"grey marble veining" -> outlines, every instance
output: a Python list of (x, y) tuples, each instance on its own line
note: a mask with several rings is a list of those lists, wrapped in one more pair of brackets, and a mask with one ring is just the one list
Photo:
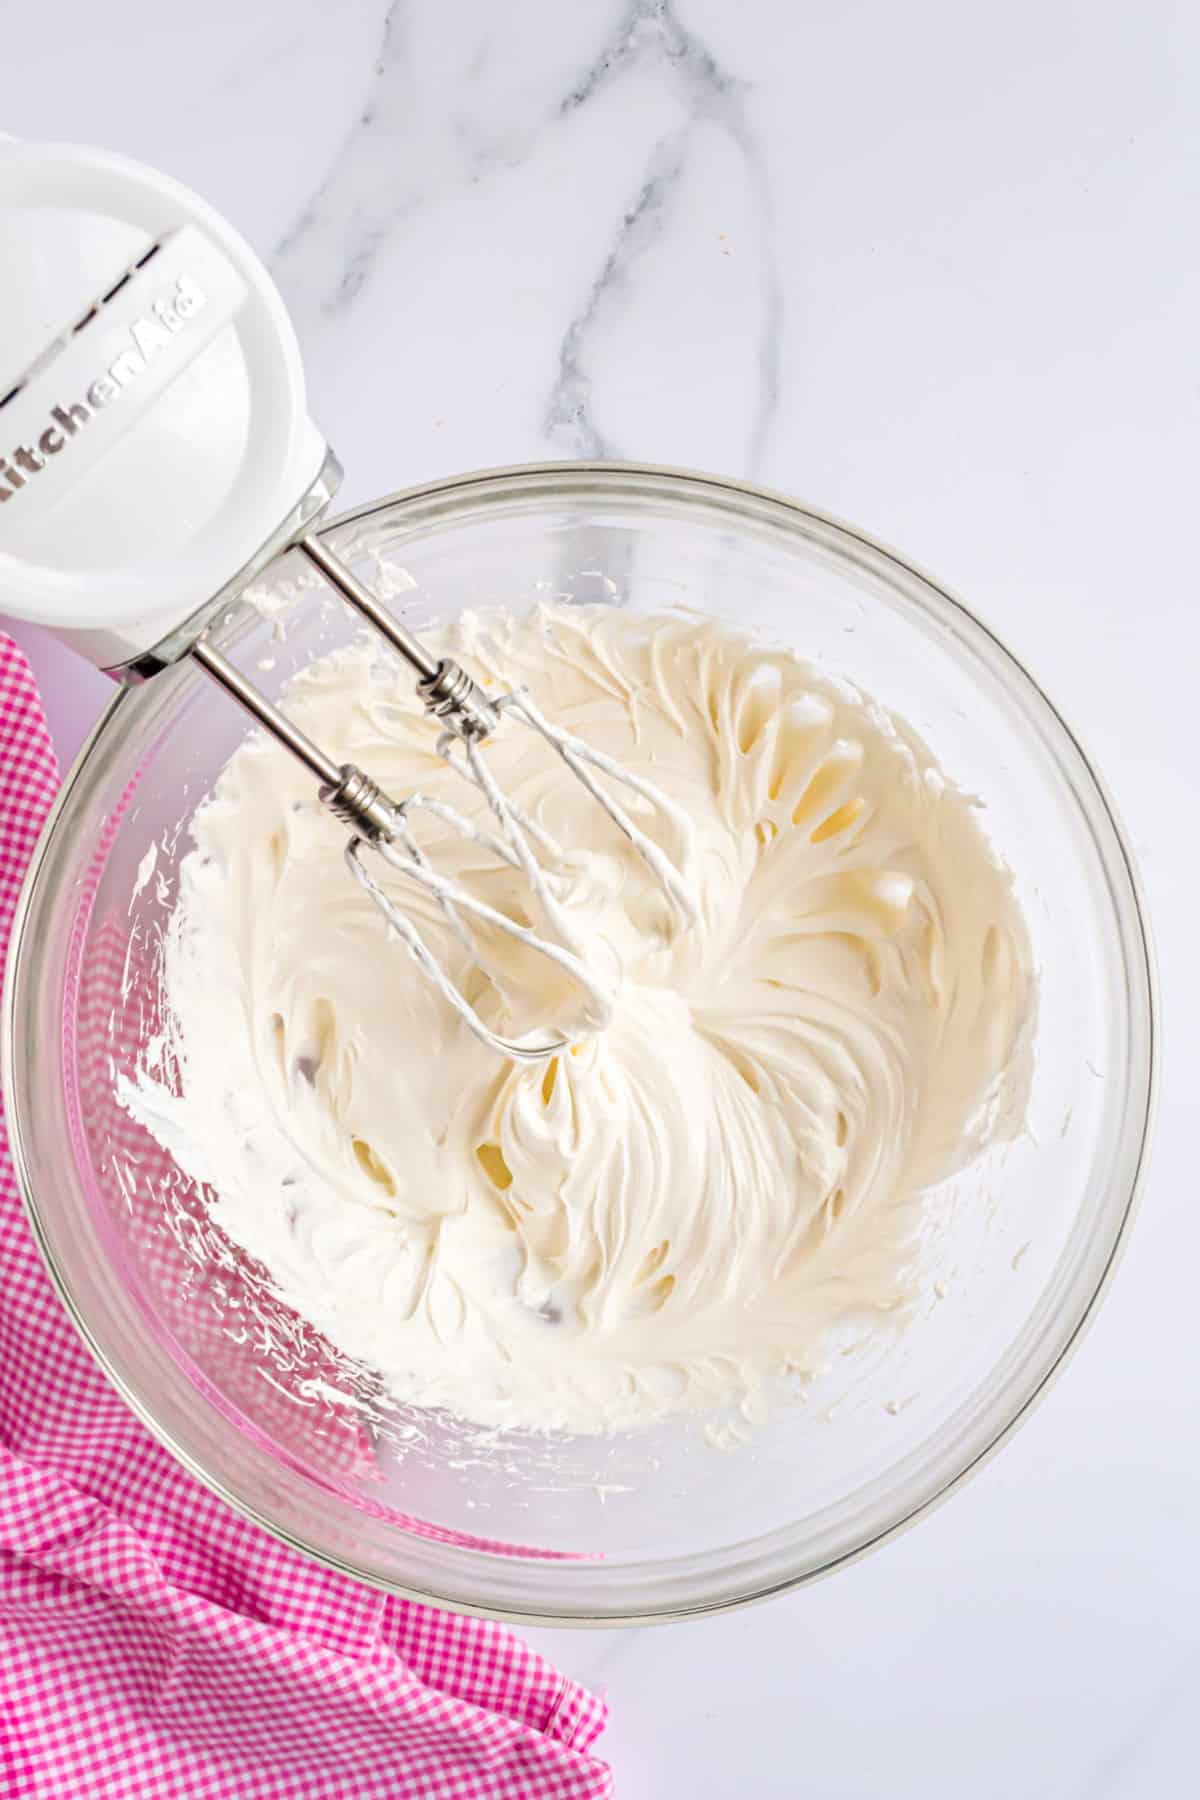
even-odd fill
[[(293, 286), (292, 311), (315, 303), (324, 314), (335, 316), (350, 305), (370, 274), (378, 249), (417, 200), (420, 189), (405, 178), (404, 159), (397, 153), (404, 141), (406, 85), (410, 67), (402, 26), (403, 0), (389, 0), (380, 18), (373, 70), (366, 100), (350, 127), (327, 174), (298, 217), (282, 235), (269, 261), (283, 287)], [(290, 277), (296, 267), (321, 269), (325, 277), (320, 289), (314, 281), (293, 282)]]
[(743, 162), (751, 215), (756, 228), (760, 289), (757, 319), (746, 320), (746, 329), (756, 337), (759, 390), (745, 450), (746, 472), (758, 471), (777, 404), (783, 309), (770, 232), (771, 212), (769, 180), (761, 149), (747, 117), (744, 83), (722, 69), (700, 38), (683, 26), (670, 0), (636, 0), (577, 86), (564, 97), (560, 110), (565, 115), (587, 104), (602, 87), (619, 81), (630, 65), (647, 60), (663, 72), (681, 101), (685, 121), (649, 149), (643, 184), (625, 212), (616, 235), (578, 313), (570, 321), (562, 339), (557, 376), (546, 411), (547, 439), (567, 454), (577, 456), (619, 456), (629, 451), (608, 441), (592, 419), (589, 348), (592, 326), (606, 307), (629, 304), (628, 290), (636, 285), (638, 263), (661, 247), (663, 227), (693, 143), (695, 122), (710, 120), (731, 138)]
[(642, 188), (621, 221), (617, 235), (579, 313), (569, 321), (560, 346), (557, 373), (545, 412), (545, 431), (549, 442), (566, 455), (585, 458), (618, 458), (626, 452), (607, 438), (591, 417), (592, 378), (588, 370), (588, 355), (593, 326), (606, 307), (621, 305), (640, 256), (651, 254), (661, 235), (662, 216), (681, 175), (687, 142), (686, 126), (659, 141), (652, 149)]
[[(580, 299), (561, 327), (553, 376), (543, 409), (542, 431), (547, 447), (567, 456), (618, 456), (638, 453), (596, 416), (604, 370), (595, 353), (597, 334), (613, 317), (636, 318), (641, 273), (651, 259), (671, 254), (670, 226), (681, 205), (681, 182), (703, 153), (696, 128), (703, 123), (723, 135), (737, 154), (744, 193), (739, 222), (750, 243), (755, 276), (735, 329), (752, 345), (755, 386), (738, 463), (749, 474), (760, 467), (777, 406), (784, 310), (771, 236), (771, 197), (767, 162), (751, 121), (747, 83), (723, 69), (701, 38), (684, 24), (671, 0), (640, 0), (617, 10), (597, 43), (589, 47), (584, 30), (596, 8), (565, 16), (559, 29), (562, 53), (530, 87), (514, 91), (495, 75), (499, 48), (494, 36), (466, 30), (455, 40), (417, 32), (413, 23), (424, 11), (394, 2), (381, 12), (367, 94), (317, 190), (276, 245), (272, 263), (302, 331), (345, 321), (416, 210), (436, 203), (448, 190), (494, 180), (555, 153), (565, 122), (626, 81), (648, 78), (679, 115), (667, 130), (646, 135), (636, 189), (616, 196), (620, 212), (611, 239), (599, 245), (593, 266), (571, 271)], [(714, 346), (698, 345), (693, 380), (703, 384)], [(579, 63), (557, 93), (550, 85), (569, 56)], [(681, 285), (677, 304), (686, 311), (695, 296)], [(595, 204), (593, 172), (580, 201)], [(558, 254), (552, 237), (544, 248), (548, 260)], [(440, 113), (431, 93), (450, 101)]]

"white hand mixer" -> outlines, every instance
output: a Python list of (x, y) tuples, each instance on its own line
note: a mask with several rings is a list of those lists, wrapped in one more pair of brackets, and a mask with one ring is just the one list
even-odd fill
[[(612, 795), (608, 783), (625, 785), (643, 815), (656, 808), (676, 844), (689, 844), (688, 819), (656, 788), (547, 720), (524, 691), (490, 698), (456, 662), (431, 656), (311, 531), (340, 482), (340, 467), (308, 416), (299, 350), (283, 303), (258, 258), (222, 218), (180, 183), (126, 159), (87, 148), (0, 141), (0, 223), (5, 269), (0, 289), (0, 609), (49, 628), (118, 680), (139, 682), (188, 656), (314, 774), (322, 800), (350, 831), (348, 865), (428, 976), (479, 1039), (509, 1057), (536, 1062), (567, 1047), (561, 1035), (516, 1043), (493, 1032), (428, 948), (415, 924), (370, 872), (367, 851), (427, 892), (486, 969), (471, 922), (503, 932), (552, 959), (586, 990), (590, 1026), (603, 1027), (611, 1002), (556, 898), (557, 845), (499, 791), (481, 746), (502, 723), (522, 724), (550, 746), (628, 839), (683, 921), (693, 915), (684, 851), (678, 866)], [(393, 802), (367, 773), (317, 746), (206, 638), (206, 631), (268, 563), (294, 549), (412, 666), (423, 705), (445, 725), (438, 748), (483, 795), (498, 831), (485, 834), (451, 806), (417, 793)], [(530, 882), (547, 935), (538, 934), (437, 875), (413, 835), (412, 814), (422, 808), (486, 844)]]

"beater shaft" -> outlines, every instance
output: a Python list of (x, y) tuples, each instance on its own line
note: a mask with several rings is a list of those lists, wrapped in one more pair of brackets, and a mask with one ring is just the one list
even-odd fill
[(398, 651), (418, 676), (417, 689), (427, 711), (441, 720), (460, 737), (480, 740), (493, 731), (499, 719), (495, 708), (472, 678), (454, 660), (433, 658), (416, 637), (387, 610), (342, 561), (311, 534), (299, 539), (294, 547), (314, 565), (330, 585)]
[(317, 744), (237, 670), (227, 658), (202, 638), (192, 647), (191, 656), (231, 697), (311, 772), (318, 781), (320, 798), (341, 821), (372, 841), (391, 836), (395, 828), (396, 808), (372, 778), (354, 764), (337, 764)]
[(439, 660), (428, 653), (418, 639), (388, 612), (343, 562), (326, 548), (316, 536), (310, 534), (298, 540), (294, 548), (304, 555), (331, 585), (396, 648), (423, 682), (436, 679), (441, 665)]
[(193, 660), (303, 764), (324, 787), (340, 780), (340, 767), (235, 667), (228, 659), (205, 639), (200, 638), (190, 652)]

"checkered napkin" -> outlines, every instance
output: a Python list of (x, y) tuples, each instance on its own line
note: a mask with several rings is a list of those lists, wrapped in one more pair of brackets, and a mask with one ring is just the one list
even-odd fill
[[(602, 1800), (613, 1792), (610, 1770), (587, 1752), (603, 1725), (603, 1706), (496, 1624), (447, 1616), (378, 1592), (309, 1562), (234, 1514), (191, 1478), (139, 1424), (98, 1372), (60, 1308), (31, 1240), (0, 1131), (0, 1797), (45, 1800), (568, 1800)], [(0, 951), (6, 944), (23, 872), (58, 784), (55, 760), (30, 670), (15, 645), (0, 635)]]

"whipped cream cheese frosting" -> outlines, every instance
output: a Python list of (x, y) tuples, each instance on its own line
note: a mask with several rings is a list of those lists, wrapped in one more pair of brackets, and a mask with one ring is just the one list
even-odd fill
[[(1024, 1122), (1035, 999), (1029, 940), (1008, 871), (984, 836), (977, 804), (946, 779), (914, 731), (855, 690), (707, 618), (555, 606), (521, 619), (481, 610), (437, 641), (498, 693), (523, 683), (546, 715), (642, 776), (672, 804), (636, 816), (683, 868), (696, 916), (689, 921), (549, 748), (527, 730), (501, 728), (484, 752), (501, 787), (570, 852), (556, 875), (559, 900), (614, 996), (608, 1024), (547, 1064), (506, 1063), (472, 1036), (386, 928), (343, 864), (344, 829), (323, 811), (306, 775), (270, 740), (247, 740), (196, 817), (163, 959), (170, 1024), (124, 1101), (209, 1194), (216, 1223), (269, 1271), (281, 1297), (407, 1402), (444, 1407), (477, 1423), (598, 1432), (650, 1422), (676, 1409), (758, 1403), (778, 1377), (816, 1370), (833, 1327), (897, 1313), (917, 1281), (922, 1192)], [(290, 688), (288, 710), (319, 741), (369, 770), (396, 799), (418, 788), (483, 821), (478, 796), (442, 762), (407, 675), (359, 643), (310, 667)], [(508, 1035), (581, 1020), (578, 987), (548, 961), (497, 935), (485, 977), (430, 900), (380, 867), (391, 893), (491, 1025)], [(435, 866), (513, 916), (537, 923), (528, 888), (482, 847), (423, 813), (418, 836)]]

